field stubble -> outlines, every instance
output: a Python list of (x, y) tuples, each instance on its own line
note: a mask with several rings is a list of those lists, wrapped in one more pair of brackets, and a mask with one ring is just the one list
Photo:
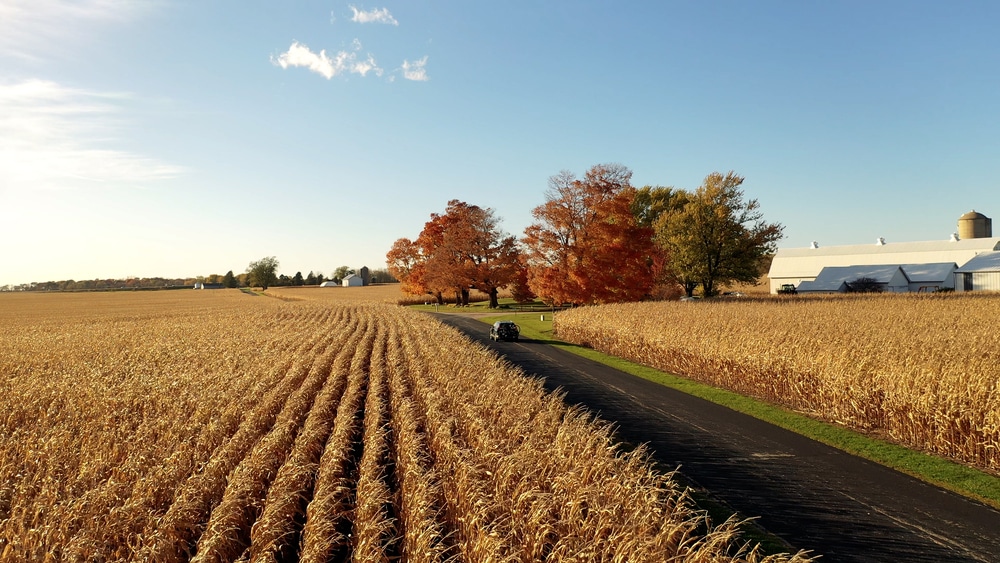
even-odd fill
[(804, 561), (804, 555), (764, 557), (740, 542), (733, 520), (712, 526), (670, 477), (653, 471), (642, 450), (623, 454), (613, 441), (611, 430), (583, 411), (573, 410), (485, 350), (429, 318), (386, 303), (321, 300), (309, 301), (309, 292), (281, 300), (225, 291), (128, 294), (0, 296), (4, 332), (0, 343), (0, 561), (510, 561)]

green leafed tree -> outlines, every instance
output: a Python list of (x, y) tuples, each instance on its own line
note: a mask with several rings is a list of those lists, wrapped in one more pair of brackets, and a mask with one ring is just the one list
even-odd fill
[(225, 288), (235, 288), (238, 286), (238, 282), (232, 270), (229, 270), (223, 277), (221, 282)]
[(632, 212), (638, 224), (643, 227), (653, 228), (660, 216), (668, 212), (680, 211), (688, 200), (690, 194), (684, 190), (668, 187), (647, 185), (637, 190), (632, 203)]
[(777, 223), (769, 223), (764, 220), (757, 199), (746, 200), (741, 188), (744, 178), (731, 171), (723, 175), (717, 172), (709, 175), (695, 192), (687, 195), (684, 205), (675, 211), (661, 213), (655, 221), (655, 240), (669, 255), (669, 268), (690, 297), (699, 283), (706, 297), (717, 295), (719, 285), (732, 282), (755, 283), (762, 273), (767, 256), (776, 251), (776, 242), (782, 238), (783, 226)]
[(258, 286), (265, 290), (270, 286), (275, 284), (277, 280), (277, 269), (280, 262), (272, 255), (250, 263), (247, 269), (247, 281), (248, 285), (256, 287)]
[(333, 274), (333, 279), (338, 282), (341, 281), (348, 276), (355, 273), (355, 270), (346, 265), (342, 265), (335, 270)]

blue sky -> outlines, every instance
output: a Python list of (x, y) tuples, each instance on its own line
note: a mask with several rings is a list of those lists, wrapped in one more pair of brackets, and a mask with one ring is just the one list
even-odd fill
[(435, 2), (294, 2), (59, 0), (0, 0), (0, 285), (52, 280), (139, 276), (185, 277), (244, 270), (251, 260), (274, 255), (282, 273), (332, 272), (338, 265), (384, 267), (384, 255), (396, 238), (416, 236), (431, 212), (441, 212), (451, 198), (495, 209), (507, 231), (520, 235), (543, 200), (548, 178), (565, 169), (580, 174), (597, 163), (619, 162), (633, 170), (633, 184), (695, 189), (709, 172), (734, 170), (746, 177), (745, 194), (759, 200), (766, 219), (786, 225), (782, 246), (826, 245), (947, 239), (961, 214), (971, 209), (1000, 217), (994, 166), (999, 155), (1000, 5), (990, 2)]

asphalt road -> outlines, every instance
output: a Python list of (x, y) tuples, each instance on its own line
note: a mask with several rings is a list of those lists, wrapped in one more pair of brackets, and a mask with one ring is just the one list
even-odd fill
[(548, 389), (562, 388), (570, 404), (582, 404), (617, 426), (620, 439), (632, 443), (645, 443), (658, 463), (679, 468), (685, 478), (744, 516), (758, 516), (760, 525), (794, 547), (822, 555), (821, 562), (1000, 562), (1000, 511), (740, 413), (580, 357), (553, 346), (527, 341), (493, 343), (488, 337), (488, 325), (466, 316), (439, 314), (439, 319), (496, 351), (528, 374), (544, 378)]

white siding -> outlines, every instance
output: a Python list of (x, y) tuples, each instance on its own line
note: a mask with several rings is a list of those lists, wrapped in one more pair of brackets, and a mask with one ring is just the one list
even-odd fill
[(963, 291), (1000, 291), (1000, 272), (959, 272), (955, 274), (955, 290), (960, 292)]

